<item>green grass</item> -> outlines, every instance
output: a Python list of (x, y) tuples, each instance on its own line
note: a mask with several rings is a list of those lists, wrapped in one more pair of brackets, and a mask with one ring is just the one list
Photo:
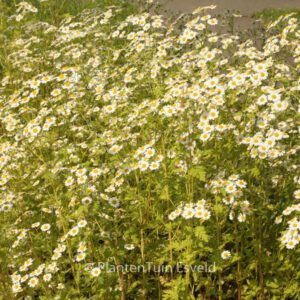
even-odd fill
[(265, 9), (262, 11), (254, 14), (253, 17), (256, 18), (262, 18), (267, 21), (273, 21), (277, 19), (278, 17), (291, 13), (295, 13), (295, 17), (298, 19), (300, 19), (300, 9), (283, 9), (278, 8), (274, 9)]

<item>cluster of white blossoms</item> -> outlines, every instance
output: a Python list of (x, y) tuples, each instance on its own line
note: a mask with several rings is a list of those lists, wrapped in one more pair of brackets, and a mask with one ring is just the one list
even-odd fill
[[(76, 226), (72, 227), (66, 235), (61, 237), (57, 245), (53, 250), (50, 262), (39, 264), (34, 264), (34, 258), (28, 258), (11, 277), (13, 282), (12, 288), (13, 292), (17, 293), (22, 291), (22, 285), (26, 284), (30, 287), (34, 287), (38, 284), (40, 279), (46, 283), (53, 279), (54, 274), (58, 272), (61, 269), (58, 267), (59, 259), (62, 259), (62, 256), (67, 249), (67, 244), (66, 239), (76, 237), (81, 229), (87, 225), (87, 220), (80, 220)], [(74, 259), (75, 262), (79, 262), (85, 260), (87, 247), (85, 242), (82, 241), (78, 243), (77, 253)], [(51, 224), (44, 224), (40, 226), (40, 222), (32, 223), (31, 230), (35, 230), (40, 227), (41, 231), (48, 232), (48, 234), (51, 227)], [(35, 266), (36, 269), (28, 273), (30, 266)], [(60, 283), (57, 288), (64, 288)], [(28, 272), (26, 275), (24, 272)]]
[(0, 200), (0, 212), (5, 212), (11, 210), (16, 199), (15, 195), (11, 193), (7, 194), (3, 194), (1, 195), (2, 197)]
[[(278, 216), (275, 220), (275, 224), (276, 222), (278, 224), (282, 222), (282, 217), (285, 216), (294, 215), (296, 216), (287, 221), (288, 226), (284, 232), (283, 232), (281, 237), (280, 240), (283, 245), (288, 249), (292, 249), (299, 244), (300, 240), (300, 203), (296, 204), (294, 204), (288, 207), (282, 212), (282, 216)], [(300, 191), (299, 189), (294, 192), (294, 196), (296, 200), (300, 200)]]
[(143, 172), (147, 170), (151, 170), (152, 171), (157, 170), (160, 166), (161, 161), (163, 160), (163, 156), (161, 154), (157, 154), (155, 148), (153, 147), (154, 143), (154, 141), (150, 141), (152, 142), (148, 144), (138, 148), (136, 151), (135, 158), (138, 161), (134, 164), (132, 164), (132, 169), (136, 169), (138, 168)]
[(168, 216), (169, 220), (173, 221), (174, 220), (178, 217), (180, 216), (185, 219), (189, 219), (194, 218), (199, 219), (204, 221), (209, 219), (211, 215), (210, 210), (209, 212), (209, 207), (206, 200), (202, 199), (195, 203), (187, 203), (183, 204), (183, 203), (175, 210), (171, 212)]
[(38, 265), (38, 267), (34, 270), (26, 274), (24, 274), (33, 263), (34, 262), (32, 258), (28, 258), (24, 263), (19, 269), (20, 274), (19, 275), (16, 271), (12, 276), (11, 274), (11, 279), (13, 283), (12, 288), (13, 292), (16, 293), (22, 292), (22, 286), (26, 282), (29, 287), (34, 287), (39, 284), (40, 279), (41, 280), (46, 283), (50, 281), (54, 273), (55, 273), (60, 269), (57, 266), (56, 262), (49, 263), (48, 265), (42, 264)]
[(36, 7), (25, 1), (21, 1), (15, 6), (17, 7), (16, 11), (17, 15), (14, 16), (16, 21), (19, 22), (25, 18), (28, 14), (33, 13), (37, 13), (38, 11), (38, 9)]
[(207, 183), (206, 188), (211, 191), (212, 195), (220, 195), (222, 201), (229, 209), (229, 219), (232, 221), (237, 213), (237, 218), (239, 222), (245, 222), (247, 216), (251, 211), (250, 206), (250, 202), (247, 200), (242, 200), (246, 198), (243, 191), (247, 187), (247, 183), (243, 180), (239, 178), (239, 175), (234, 174), (225, 179), (220, 178), (211, 181)]
[[(293, 249), (300, 241), (300, 219), (299, 219), (296, 217), (288, 221), (288, 227), (280, 239), (283, 244), (289, 249)], [(299, 208), (299, 204), (298, 207), (298, 211), (300, 211)]]

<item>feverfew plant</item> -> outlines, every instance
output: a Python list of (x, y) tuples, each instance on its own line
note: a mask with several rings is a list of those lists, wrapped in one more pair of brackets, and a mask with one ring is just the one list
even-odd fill
[[(214, 6), (203, 7), (174, 21), (144, 10), (151, 8), (152, 0), (140, 8), (125, 1), (77, 1), (77, 6), (67, 1), (58, 6), (56, 0), (20, 2), (16, 5), (2, 4), (0, 59), (0, 264), (0, 295), (9, 299), (288, 299), (298, 299), (300, 295), (299, 249), (300, 231), (299, 202), (299, 94), (300, 32), (299, 21), (291, 14), (279, 18), (252, 37), (241, 34), (218, 33), (219, 21), (213, 17)], [(168, 272), (151, 270), (135, 272), (120, 268), (115, 271), (107, 271), (106, 265), (148, 265), (169, 267)], [(193, 266), (214, 266), (198, 272)]]

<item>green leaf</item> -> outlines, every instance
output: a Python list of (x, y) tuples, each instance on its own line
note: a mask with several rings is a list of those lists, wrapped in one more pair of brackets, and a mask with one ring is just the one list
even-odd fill
[(256, 167), (254, 167), (254, 168), (250, 170), (250, 174), (254, 177), (257, 178), (260, 174), (260, 170)]
[(269, 288), (274, 289), (278, 289), (279, 287), (278, 283), (273, 281), (274, 282), (267, 282), (266, 284)]
[(169, 189), (167, 185), (165, 185), (162, 190), (160, 194), (160, 199), (164, 200), (168, 200), (169, 198)]
[(198, 167), (194, 167), (189, 170), (188, 174), (192, 177), (196, 178), (201, 181), (206, 181), (206, 172), (204, 167), (202, 166), (196, 166)]
[(206, 230), (204, 226), (197, 226), (195, 229), (195, 233), (196, 237), (205, 242), (208, 242), (209, 237), (208, 236), (206, 232)]

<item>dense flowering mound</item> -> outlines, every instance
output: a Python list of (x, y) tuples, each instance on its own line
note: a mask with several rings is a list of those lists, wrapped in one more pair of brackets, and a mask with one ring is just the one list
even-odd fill
[[(1, 269), (2, 295), (12, 298), (41, 299), (296, 299), (300, 297), (299, 268), (300, 219), (298, 157), (300, 32), (298, 21), (291, 14), (280, 18), (261, 33), (259, 47), (254, 40), (212, 30), (219, 22), (209, 14), (214, 7), (201, 8), (173, 23), (164, 20), (162, 16), (145, 13), (132, 14), (125, 5), (84, 10), (77, 17), (67, 16), (58, 24), (39, 21), (36, 16), (38, 9), (25, 1), (17, 6), (17, 13), (9, 17), (9, 26), (5, 32), (5, 51), (0, 91), (0, 151)], [(167, 273), (151, 268), (144, 273), (121, 269), (107, 270), (107, 264), (112, 265), (172, 266)], [(214, 266), (211, 272), (197, 272), (188, 266), (202, 265)], [(179, 271), (178, 262), (185, 268)]]

